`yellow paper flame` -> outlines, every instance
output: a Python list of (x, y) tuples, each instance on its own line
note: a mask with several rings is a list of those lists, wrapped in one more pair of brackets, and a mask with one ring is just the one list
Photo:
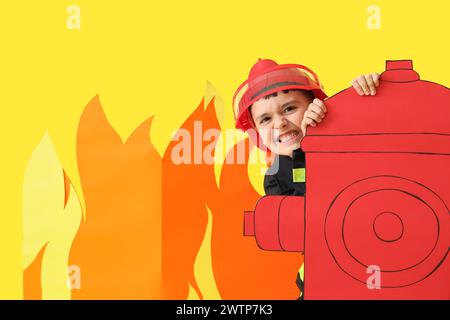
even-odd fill
[(46, 133), (34, 151), (29, 162), (25, 174), (23, 190), (23, 264), (24, 270), (32, 263), (41, 249), (47, 244), (42, 260), (41, 275), (42, 299), (70, 299), (71, 291), (67, 285), (68, 273), (68, 257), (73, 240), (81, 222), (82, 214), (80, 203), (72, 185), (68, 184), (68, 190), (66, 190), (64, 172), (59, 161), (48, 133)]
[[(206, 209), (208, 214), (208, 221), (202, 243), (194, 263), (194, 275), (200, 291), (204, 300), (220, 300), (221, 297), (216, 284), (213, 271), (212, 265), (211, 244), (212, 226), (213, 220), (211, 211), (206, 205)], [(189, 290), (188, 299), (193, 300), (200, 299), (198, 294), (189, 283)]]

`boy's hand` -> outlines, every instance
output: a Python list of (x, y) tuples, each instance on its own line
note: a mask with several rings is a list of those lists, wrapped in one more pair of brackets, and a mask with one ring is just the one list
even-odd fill
[(377, 73), (371, 73), (373, 74), (362, 75), (352, 81), (352, 85), (355, 89), (359, 95), (372, 95), (372, 96), (376, 94), (376, 89), (379, 85), (379, 78), (381, 76)]
[(301, 129), (304, 137), (306, 134), (306, 127), (310, 125), (311, 126), (316, 127), (318, 123), (322, 122), (324, 118), (327, 111), (327, 109), (325, 103), (319, 99), (315, 98), (313, 101), (305, 112), (303, 118), (301, 125)]

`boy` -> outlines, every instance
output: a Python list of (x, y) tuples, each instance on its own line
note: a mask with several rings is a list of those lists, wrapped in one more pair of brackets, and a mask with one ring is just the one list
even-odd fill
[[(264, 179), (264, 190), (267, 195), (305, 195), (305, 156), (299, 145), (306, 132), (307, 126), (316, 126), (324, 120), (327, 110), (324, 100), (327, 96), (323, 91), (317, 75), (311, 70), (303, 66), (294, 64), (278, 65), (275, 61), (268, 59), (260, 59), (250, 70), (249, 77), (237, 90), (233, 98), (233, 102), (237, 128), (247, 132), (260, 148), (277, 154)], [(352, 84), (359, 95), (375, 95), (379, 82), (379, 75), (375, 73), (359, 77), (353, 80)], [(296, 281), (298, 286), (303, 294), (303, 283), (300, 270)]]

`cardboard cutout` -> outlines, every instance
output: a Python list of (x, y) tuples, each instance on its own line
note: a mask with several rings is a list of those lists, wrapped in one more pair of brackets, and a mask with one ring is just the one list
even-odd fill
[(309, 128), (301, 146), (306, 154), (306, 197), (282, 196), (267, 196), (259, 200), (254, 212), (245, 212), (244, 235), (255, 235), (259, 246), (266, 249), (305, 252), (305, 299), (450, 299), (450, 262), (448, 256), (450, 241), (450, 125), (450, 90), (438, 84), (422, 80), (412, 67), (412, 60), (388, 61), (375, 96), (360, 96), (351, 87), (326, 100), (328, 109), (327, 120), (317, 128)]

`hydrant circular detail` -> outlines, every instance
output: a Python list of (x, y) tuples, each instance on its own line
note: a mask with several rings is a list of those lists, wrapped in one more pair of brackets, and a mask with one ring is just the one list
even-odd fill
[[(392, 176), (377, 176), (360, 180), (344, 188), (336, 197), (330, 206), (325, 219), (325, 237), (328, 248), (336, 263), (344, 272), (356, 280), (365, 283), (367, 276), (367, 268), (371, 265), (379, 265), (383, 280), (381, 287), (389, 288), (409, 286), (423, 280), (436, 271), (448, 253), (448, 245), (446, 237), (442, 235), (443, 221), (447, 221), (449, 211), (439, 196), (427, 187), (417, 182), (404, 178)], [(424, 232), (429, 235), (424, 242), (419, 235)], [(386, 210), (386, 202), (390, 203), (389, 210)]]
[(376, 236), (382, 241), (389, 242), (393, 242), (399, 240), (402, 236), (404, 232), (404, 226), (402, 220), (398, 214), (391, 212), (383, 212), (377, 215), (373, 223), (373, 230)]

